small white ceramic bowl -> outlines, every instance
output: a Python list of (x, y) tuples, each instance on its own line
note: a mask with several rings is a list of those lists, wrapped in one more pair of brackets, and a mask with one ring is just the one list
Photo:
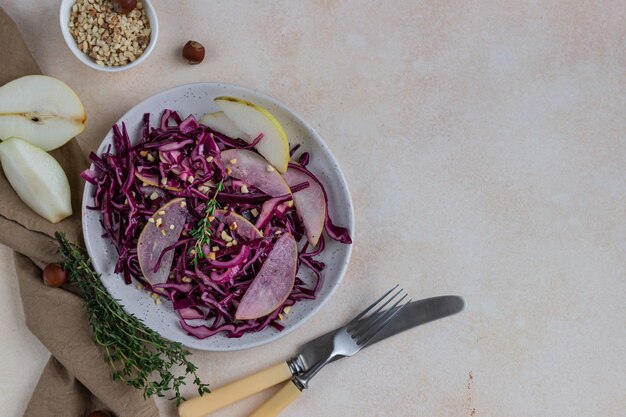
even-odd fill
[(94, 69), (105, 72), (120, 72), (137, 66), (145, 60), (146, 60), (154, 48), (157, 42), (159, 30), (158, 29), (158, 19), (154, 8), (150, 0), (142, 0), (143, 5), (149, 21), (151, 29), (151, 34), (149, 43), (144, 52), (136, 60), (125, 65), (116, 67), (99, 65), (79, 49), (76, 42), (72, 36), (69, 29), (69, 23), (72, 6), (76, 3), (76, 0), (62, 0), (60, 8), (60, 24), (63, 37), (68, 47), (79, 60), (86, 65)]

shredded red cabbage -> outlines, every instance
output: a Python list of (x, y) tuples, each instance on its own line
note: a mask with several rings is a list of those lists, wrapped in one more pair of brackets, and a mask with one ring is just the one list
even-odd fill
[[(180, 325), (188, 333), (198, 338), (205, 338), (222, 332), (228, 337), (237, 337), (269, 327), (282, 330), (281, 319), (285, 309), (304, 299), (314, 299), (322, 283), (323, 263), (314, 258), (326, 248), (323, 236), (311, 252), (308, 243), (304, 243), (298, 257), (298, 264), (311, 270), (316, 278), (313, 286), (309, 287), (298, 276), (290, 294), (283, 304), (267, 316), (254, 320), (239, 321), (234, 318), (238, 304), (281, 234), (289, 232), (299, 241), (304, 239), (304, 226), (289, 203), (290, 195), (273, 198), (249, 185), (246, 193), (242, 192), (243, 182), (229, 178), (219, 156), (221, 151), (232, 148), (251, 149), (264, 138), (261, 134), (251, 143), (230, 137), (199, 124), (192, 115), (183, 120), (175, 111), (165, 109), (157, 127), (150, 127), (150, 114), (143, 115), (143, 127), (139, 142), (133, 147), (124, 124), (113, 126), (113, 144), (100, 155), (91, 152), (90, 159), (94, 167), (80, 174), (84, 180), (94, 185), (94, 205), (88, 209), (100, 211), (104, 237), (111, 240), (118, 253), (115, 269), (129, 285), (133, 278), (143, 284), (147, 290), (167, 298), (180, 316)], [(174, 259), (168, 281), (151, 286), (142, 276), (137, 256), (137, 242), (142, 229), (157, 210), (171, 199), (185, 197), (189, 214), (180, 239), (161, 253), (155, 271), (166, 252), (174, 251)], [(204, 247), (205, 256), (199, 259), (193, 255), (195, 240), (189, 235), (205, 214), (207, 203), (215, 193), (218, 182), (223, 182), (224, 190), (217, 193), (216, 200), (224, 209), (244, 217), (262, 231), (262, 236), (240, 233), (220, 221), (212, 221), (210, 246)], [(329, 237), (343, 243), (352, 243), (348, 230), (335, 225), (326, 213), (325, 229)], [(311, 155), (303, 153), (296, 163), (290, 163), (290, 167), (298, 169), (320, 185), (319, 179), (306, 168)], [(240, 244), (230, 246), (220, 235), (226, 229)], [(308, 182), (294, 186), (291, 191), (295, 193), (309, 186)], [(291, 156), (297, 150), (298, 145), (291, 150)]]

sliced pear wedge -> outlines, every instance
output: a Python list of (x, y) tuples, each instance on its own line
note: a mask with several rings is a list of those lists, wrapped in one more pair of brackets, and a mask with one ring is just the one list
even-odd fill
[(219, 209), (214, 211), (214, 217), (228, 226), (231, 226), (234, 222), (236, 225), (236, 229), (238, 234), (248, 240), (252, 240), (263, 237), (262, 232), (258, 229), (252, 223), (242, 216), (234, 212)]
[(223, 111), (219, 111), (207, 114), (200, 119), (199, 123), (204, 125), (215, 131), (219, 132), (231, 138), (239, 138), (244, 140), (249, 143), (255, 138), (250, 139), (250, 136), (237, 127), (233, 121), (227, 117)]
[[(165, 282), (170, 272), (175, 252), (171, 250), (161, 256), (164, 250), (177, 242), (181, 234), (187, 218), (188, 211), (186, 207), (186, 202), (184, 198), (178, 198), (170, 201), (161, 207), (155, 212), (150, 221), (146, 223), (139, 237), (137, 245), (137, 255), (140, 268), (146, 280), (151, 284), (156, 284)], [(158, 269), (155, 271), (159, 258), (161, 258)]]
[(172, 181), (168, 179), (167, 183), (164, 185), (161, 183), (156, 175), (151, 173), (141, 172), (139, 170), (135, 172), (135, 177), (144, 183), (144, 184), (157, 187), (162, 188), (173, 191), (180, 191), (183, 189), (172, 184)]
[(71, 199), (71, 192), (68, 180), (62, 168), (54, 158), (41, 149), (27, 142), (17, 138), (9, 138), (0, 143), (0, 160), (6, 177), (20, 198), (36, 213), (52, 223), (56, 223), (72, 214)]
[(253, 186), (273, 197), (285, 195), (291, 192), (288, 185), (280, 174), (265, 159), (254, 152), (249, 150), (235, 149), (232, 149), (221, 152), (221, 158), (223, 163), (226, 168), (230, 169), (229, 175), (242, 181), (249, 185)]
[(297, 244), (294, 237), (287, 232), (277, 240), (264, 263), (244, 295), (234, 315), (237, 320), (250, 320), (266, 316), (281, 306), (290, 294), (294, 284), (298, 260)]
[(268, 111), (260, 106), (242, 99), (231, 97), (219, 97), (213, 100), (231, 121), (241, 130), (250, 136), (247, 138), (242, 138), (250, 143), (253, 140), (261, 134), (263, 134), (263, 138), (255, 147), (261, 155), (281, 173), (285, 173), (290, 158), (289, 151), (289, 144), (287, 136), (282, 126), (274, 116)]
[(291, 167), (289, 167), (283, 176), (289, 186), (292, 187), (306, 182), (310, 185), (306, 188), (293, 194), (293, 199), (297, 214), (302, 221), (306, 232), (307, 239), (311, 245), (316, 246), (323, 231), (326, 217), (326, 205), (322, 188), (316, 180), (305, 173)]
[(81, 101), (71, 88), (61, 81), (52, 77), (37, 75), (31, 75), (16, 79), (0, 87), (0, 139), (5, 139), (12, 136), (20, 137), (44, 150), (49, 151), (61, 146), (85, 129), (86, 115)]

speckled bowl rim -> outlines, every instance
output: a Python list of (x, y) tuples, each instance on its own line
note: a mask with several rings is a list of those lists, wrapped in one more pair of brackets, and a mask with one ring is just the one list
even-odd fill
[[(284, 322), (285, 328), (281, 332), (268, 328), (256, 333), (247, 334), (238, 339), (228, 339), (220, 334), (206, 339), (198, 339), (188, 335), (181, 329), (173, 334), (160, 328), (160, 321), (155, 324), (152, 316), (145, 311), (155, 309), (152, 302), (131, 302), (120, 292), (120, 288), (141, 292), (132, 285), (125, 285), (121, 276), (112, 272), (111, 266), (116, 261), (110, 256), (103, 260), (103, 247), (113, 248), (101, 235), (100, 214), (85, 208), (92, 203), (93, 184), (85, 183), (82, 201), (82, 226), (87, 250), (97, 271), (101, 274), (103, 283), (116, 299), (120, 300), (125, 310), (140, 317), (148, 326), (166, 338), (177, 341), (190, 348), (208, 351), (233, 351), (257, 347), (286, 336), (301, 326), (324, 306), (339, 286), (347, 270), (353, 246), (340, 244), (327, 238), (327, 253), (329, 245), (333, 247), (340, 258), (335, 259), (333, 254), (331, 265), (325, 258), (327, 265), (322, 286), (315, 300), (302, 300), (291, 310), (295, 310), (303, 303), (312, 303), (300, 318), (294, 319), (291, 311)], [(327, 160), (326, 171), (322, 173), (315, 171), (323, 181), (331, 199), (329, 207), (334, 218), (340, 219), (337, 223), (348, 228), (354, 241), (354, 213), (352, 200), (347, 183), (337, 161), (320, 135), (302, 117), (280, 101), (255, 90), (228, 83), (210, 83), (206, 82), (181, 85), (158, 93), (141, 101), (125, 113), (116, 123), (126, 122), (132, 142), (134, 133), (141, 125), (140, 120), (130, 119), (132, 114), (150, 112), (154, 122), (164, 107), (158, 109), (144, 108), (151, 102), (172, 94), (179, 95), (182, 100), (191, 100), (190, 91), (200, 89), (217, 90), (210, 96), (227, 95), (238, 96), (260, 104), (267, 108), (277, 116), (288, 132), (299, 128), (298, 143), (306, 136), (302, 148), (317, 147)], [(112, 138), (112, 131), (108, 131), (96, 153), (101, 154)], [(295, 124), (286, 124), (279, 115), (288, 115)], [(210, 107), (215, 107), (211, 100), (207, 100), (207, 108), (200, 113), (211, 111)], [(343, 198), (345, 203), (337, 211), (336, 202)], [(311, 164), (319, 163), (318, 153), (313, 155)], [(218, 337), (230, 343), (210, 343)], [(248, 340), (247, 335), (261, 335)], [(169, 107), (176, 110), (176, 103)], [(113, 275), (116, 280), (106, 279)], [(331, 275), (327, 275), (330, 270), (335, 272)]]

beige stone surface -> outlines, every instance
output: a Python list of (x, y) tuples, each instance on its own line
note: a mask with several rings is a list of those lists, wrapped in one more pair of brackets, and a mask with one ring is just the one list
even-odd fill
[[(324, 370), (284, 416), (623, 416), (626, 405), (626, 59), (626, 5), (623, 1), (587, 2), (538, 1), (516, 2), (486, 1), (265, 1), (156, 1), (162, 38), (152, 56), (141, 67), (119, 74), (102, 74), (79, 64), (62, 41), (57, 19), (57, 1), (1, 0), (0, 4), (17, 22), (42, 71), (67, 81), (82, 98), (88, 113), (88, 128), (80, 140), (96, 143), (120, 115), (136, 102), (167, 87), (198, 81), (224, 81), (256, 88), (285, 102), (299, 112), (321, 133), (342, 165), (354, 197), (357, 228), (353, 258), (345, 282), (324, 309), (307, 324), (276, 343), (241, 353), (196, 353), (203, 374), (216, 386), (290, 357), (300, 343), (344, 322), (375, 294), (397, 281), (418, 298), (442, 294), (463, 294), (469, 305), (463, 314), (416, 329)], [(2, 249), (0, 275), (0, 410), (20, 415), (47, 353), (24, 328), (9, 252)], [(199, 40), (207, 49), (207, 59), (200, 66), (188, 66), (179, 59), (179, 49), (189, 39)], [(244, 416), (263, 400), (267, 392), (214, 415)], [(175, 416), (172, 405), (161, 402), (162, 416)]]

